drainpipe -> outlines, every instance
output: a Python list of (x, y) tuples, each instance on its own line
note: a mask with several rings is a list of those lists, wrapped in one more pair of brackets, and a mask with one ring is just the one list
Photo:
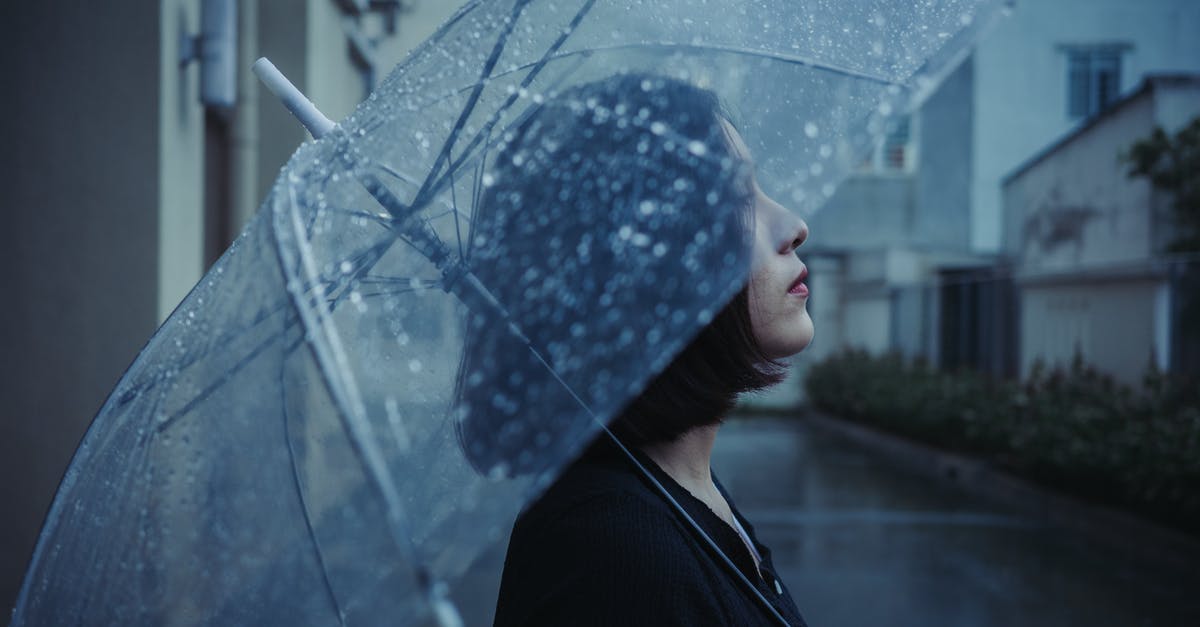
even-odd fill
[(237, 54), (238, 97), (231, 116), (229, 166), (230, 237), (237, 237), (258, 208), (259, 194), (257, 189), (259, 148), (258, 101), (258, 82), (251, 69), (258, 55), (258, 0), (240, 0), (239, 5), (239, 27)]

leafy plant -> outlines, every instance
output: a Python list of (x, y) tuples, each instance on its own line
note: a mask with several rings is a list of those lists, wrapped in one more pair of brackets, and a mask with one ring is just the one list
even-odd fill
[(1150, 367), (1138, 388), (1121, 385), (1085, 363), (1079, 355), (1068, 368), (1050, 369), (1037, 363), (1025, 382), (998, 381), (974, 372), (943, 373), (922, 362), (909, 362), (897, 355), (873, 356), (862, 350), (848, 350), (812, 366), (805, 385), (813, 405), (836, 416), (868, 424), (937, 446), (979, 455), (1027, 478), (1098, 501), (1120, 506), (1200, 535), (1200, 382), (1173, 377)]
[(1173, 198), (1172, 206), (1173, 216), (1179, 234), (1167, 248), (1173, 252), (1200, 252), (1200, 115), (1172, 136), (1160, 127), (1154, 129), (1151, 135), (1135, 142), (1121, 158), (1129, 165), (1128, 174), (1129, 178), (1145, 178), (1157, 189), (1170, 193)]

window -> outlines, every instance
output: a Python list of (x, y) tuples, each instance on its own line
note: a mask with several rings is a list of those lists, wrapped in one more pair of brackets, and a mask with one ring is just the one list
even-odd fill
[(1106, 109), (1119, 98), (1121, 77), (1121, 57), (1126, 47), (1121, 45), (1107, 45), (1105, 46), (1071, 47), (1066, 48), (1067, 58), (1068, 113), (1071, 118), (1090, 117)]
[(882, 173), (886, 172), (895, 173), (911, 172), (915, 167), (916, 148), (914, 128), (914, 120), (912, 116), (904, 116), (892, 121), (891, 129), (871, 153), (867, 155), (860, 167), (861, 171)]

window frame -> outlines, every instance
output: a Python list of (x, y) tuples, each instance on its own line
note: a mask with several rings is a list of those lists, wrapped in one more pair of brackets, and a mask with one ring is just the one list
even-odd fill
[(1066, 84), (1065, 114), (1069, 120), (1083, 120), (1094, 116), (1104, 111), (1121, 97), (1125, 56), (1132, 48), (1131, 44), (1123, 42), (1109, 42), (1088, 44), (1062, 44), (1058, 46), (1064, 57)]

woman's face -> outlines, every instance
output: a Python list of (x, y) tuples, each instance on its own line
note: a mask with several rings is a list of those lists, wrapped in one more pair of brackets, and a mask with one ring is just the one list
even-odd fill
[[(808, 237), (809, 231), (804, 221), (766, 195), (754, 181), (753, 206), (754, 237), (752, 259), (752, 273), (748, 287), (751, 324), (755, 338), (767, 356), (776, 359), (794, 355), (806, 347), (813, 339), (814, 327), (806, 308), (809, 291), (806, 283), (807, 269), (797, 256), (796, 251)], [(739, 133), (728, 122), (722, 121), (735, 153), (747, 161), (751, 161), (748, 149)]]

